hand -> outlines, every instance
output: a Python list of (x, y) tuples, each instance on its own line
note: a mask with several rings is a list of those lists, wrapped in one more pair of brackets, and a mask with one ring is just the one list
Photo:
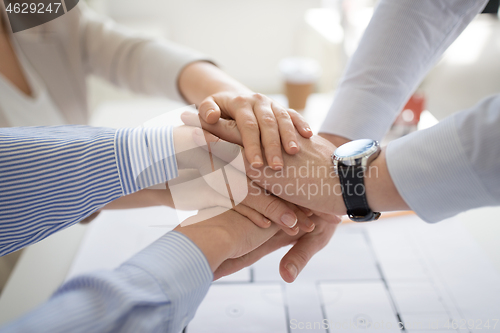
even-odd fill
[(251, 265), (259, 260), (266, 255), (284, 246), (295, 244), (281, 260), (279, 266), (280, 274), (285, 282), (290, 283), (294, 281), (314, 254), (318, 252), (327, 245), (341, 220), (337, 216), (322, 214), (311, 217), (317, 226), (312, 233), (301, 233), (295, 236), (289, 236), (281, 231), (277, 233), (271, 238), (263, 244), (254, 250), (240, 257), (233, 259), (229, 259), (223, 262), (214, 273), (214, 280), (233, 273)]
[[(290, 235), (296, 234), (299, 230), (310, 231), (314, 230), (314, 225), (304, 212), (297, 207), (263, 191), (257, 186), (251, 184), (244, 173), (237, 170), (238, 164), (243, 169), (243, 157), (239, 146), (235, 145), (227, 146), (225, 152), (226, 162), (212, 155), (205, 143), (205, 149), (200, 148), (194, 140), (195, 133), (202, 129), (186, 126), (174, 128), (174, 142), (178, 167), (182, 169), (198, 169), (208, 184), (219, 193), (228, 197), (228, 186), (230, 190), (229, 197), (236, 205), (241, 203), (255, 210), (272, 221), (280, 225)], [(264, 228), (267, 224), (260, 223)]]
[[(253, 167), (245, 159), (245, 167), (239, 170), (245, 170), (249, 178), (272, 193), (301, 207), (305, 207), (318, 212), (339, 215), (346, 215), (346, 209), (342, 195), (342, 190), (338, 177), (334, 171), (331, 155), (337, 148), (327, 140), (319, 136), (314, 136), (307, 140), (299, 137), (303, 150), (294, 156), (284, 155), (287, 168), (282, 171), (274, 171), (269, 168), (261, 170)], [(380, 212), (411, 209), (400, 194), (390, 174), (386, 160), (386, 148), (383, 147), (379, 156), (373, 160), (364, 176), (365, 191), (368, 205), (372, 210)], [(198, 144), (209, 142), (213, 154), (223, 160), (227, 158), (225, 148), (228, 143), (221, 139), (234, 140), (238, 144), (237, 128), (233, 128), (231, 133), (223, 133), (223, 137), (219, 138), (207, 132), (201, 137), (196, 135), (195, 140)], [(358, 190), (351, 187), (345, 189), (349, 191)], [(341, 140), (347, 140), (344, 138), (336, 137)]]
[(247, 159), (257, 167), (263, 166), (263, 159), (261, 149), (261, 143), (268, 163), (275, 171), (283, 168), (283, 157), (281, 147), (287, 153), (292, 155), (298, 153), (300, 149), (297, 132), (305, 138), (312, 137), (312, 132), (309, 126), (302, 116), (294, 110), (286, 109), (265, 95), (254, 93), (243, 94), (232, 92), (220, 92), (207, 97), (198, 107), (199, 113), (202, 123), (202, 127), (217, 135), (217, 129), (224, 130), (225, 126), (236, 126), (241, 134), (241, 140)]
[[(339, 180), (334, 171), (331, 156), (336, 147), (326, 140), (318, 136), (314, 136), (309, 139), (298, 138), (303, 148), (298, 154), (292, 155), (284, 154), (286, 168), (277, 172), (266, 166), (262, 169), (254, 168), (246, 159), (244, 168), (237, 166), (240, 170), (245, 171), (249, 178), (268, 191), (285, 200), (321, 213), (342, 215), (346, 212)], [(194, 140), (200, 145), (209, 143), (212, 154), (225, 161), (230, 160), (230, 144), (209, 133), (205, 132), (202, 136), (194, 132)], [(225, 134), (225, 139), (230, 138), (238, 143), (236, 133)], [(233, 128), (232, 133), (238, 130)]]
[(180, 92), (188, 103), (198, 105), (201, 118), (205, 124), (217, 124), (221, 122), (220, 117), (236, 120), (232, 125), (240, 129), (242, 136), (242, 143), (246, 150), (247, 158), (251, 163), (262, 164), (261, 141), (265, 151), (266, 157), (275, 170), (283, 166), (281, 149), (282, 145), (287, 153), (292, 154), (297, 153), (300, 148), (295, 131), (295, 127), (303, 137), (310, 137), (312, 133), (309, 127), (302, 117), (294, 111), (285, 109), (267, 97), (260, 94), (256, 94), (239, 82), (230, 77), (211, 63), (199, 61), (186, 65), (179, 75), (178, 86)]
[[(200, 211), (196, 216), (189, 218), (187, 226), (177, 226), (174, 230), (182, 233), (193, 241), (200, 249), (204, 254), (213, 272), (219, 267), (221, 263), (228, 259), (242, 256), (255, 249), (268, 240), (279, 231), (278, 226), (273, 224), (268, 228), (264, 229), (258, 227), (242, 215), (232, 210), (227, 210), (223, 208), (216, 207)], [(194, 219), (195, 223), (188, 224)], [(212, 216), (206, 219), (205, 216)]]
[[(166, 184), (160, 184), (152, 188), (142, 190), (117, 199), (104, 206), (103, 209), (127, 209), (148, 207), (155, 206), (166, 206), (181, 210), (197, 210), (211, 207), (220, 206), (232, 208), (229, 199), (217, 192), (209, 186), (201, 175), (198, 170), (192, 169), (179, 170), (179, 176)], [(181, 186), (175, 184), (183, 184)]]

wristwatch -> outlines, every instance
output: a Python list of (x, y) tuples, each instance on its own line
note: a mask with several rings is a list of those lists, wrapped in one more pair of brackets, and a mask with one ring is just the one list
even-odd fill
[(368, 169), (370, 164), (380, 153), (380, 147), (377, 141), (366, 139), (362, 139), (349, 142), (337, 148), (331, 157), (334, 164), (334, 169), (339, 178), (341, 186), (343, 198), (347, 209), (347, 215), (352, 221), (359, 222), (364, 222), (376, 220), (380, 217), (381, 213), (372, 211), (367, 203), (364, 179), (366, 173), (372, 171)]

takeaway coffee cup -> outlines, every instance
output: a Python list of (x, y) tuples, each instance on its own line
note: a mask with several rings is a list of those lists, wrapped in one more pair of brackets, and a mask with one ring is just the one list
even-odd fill
[(306, 105), (307, 99), (314, 89), (314, 87), (320, 75), (320, 66), (316, 60), (309, 58), (290, 57), (282, 60), (279, 65), (280, 71), (284, 80), (285, 86), (285, 91), (289, 104), (289, 108), (297, 110), (304, 110)]

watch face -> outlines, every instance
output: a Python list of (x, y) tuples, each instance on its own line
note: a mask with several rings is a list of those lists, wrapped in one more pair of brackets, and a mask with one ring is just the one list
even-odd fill
[(336, 158), (342, 158), (357, 157), (358, 155), (362, 155), (367, 152), (375, 146), (378, 145), (376, 141), (368, 139), (360, 139), (362, 140), (357, 140), (349, 142), (343, 145), (336, 149), (335, 154)]

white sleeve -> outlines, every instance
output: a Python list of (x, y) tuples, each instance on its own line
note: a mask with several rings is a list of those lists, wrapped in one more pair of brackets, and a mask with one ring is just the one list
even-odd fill
[(80, 3), (78, 7), (73, 10), (81, 10), (80, 38), (83, 51), (83, 60), (87, 67), (88, 73), (96, 75), (120, 87), (139, 93), (169, 98), (180, 101), (184, 101), (178, 89), (178, 79), (181, 72), (188, 64), (198, 61), (214, 62), (205, 55), (180, 45), (165, 40), (146, 37), (117, 24), (108, 18), (99, 16), (84, 5)]
[(448, 117), (436, 125), (426, 130), (415, 132), (392, 142), (387, 146), (386, 160), (391, 177), (402, 198), (426, 222), (436, 222), (473, 208), (500, 205), (500, 94), (485, 99), (471, 109), (460, 112)]
[(319, 132), (339, 135), (352, 140), (363, 138), (380, 140), (389, 129), (397, 115), (426, 74), (437, 61), (442, 54), (486, 4), (486, 0), (471, 1), (467, 0), (381, 0), (361, 40), (358, 48), (350, 60), (329, 112)]

